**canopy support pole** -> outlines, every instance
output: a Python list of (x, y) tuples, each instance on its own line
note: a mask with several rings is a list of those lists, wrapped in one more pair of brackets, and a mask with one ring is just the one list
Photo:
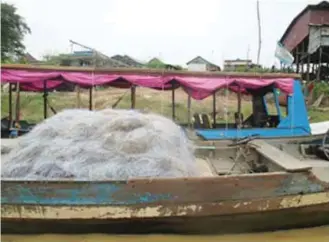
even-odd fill
[(93, 87), (92, 85), (89, 89), (89, 110), (92, 111), (93, 109)]
[(321, 72), (322, 58), (322, 46), (320, 46), (319, 49), (319, 61), (318, 68), (317, 77), (317, 81), (320, 81), (321, 76)]
[(296, 73), (299, 73), (299, 69), (300, 65), (299, 67), (300, 62), (299, 64), (300, 59), (299, 52), (299, 44), (296, 48)]
[(238, 108), (237, 115), (239, 116), (235, 117), (238, 119), (236, 121), (238, 129), (239, 127), (240, 129), (243, 121), (242, 119), (241, 108), (242, 110), (241, 105), (241, 101), (242, 103), (241, 96), (241, 87), (239, 84), (237, 96), (238, 100)]
[(172, 120), (175, 121), (175, 115), (176, 117), (175, 112), (176, 114), (175, 105), (175, 86), (173, 82), (172, 87)]
[(77, 105), (76, 103), (77, 108), (80, 108), (81, 106), (81, 89), (79, 85), (76, 86), (77, 90)]
[(308, 54), (307, 59), (307, 76), (306, 79), (307, 77), (307, 82), (311, 81), (310, 80), (310, 55), (308, 52), (307, 56)]
[(190, 128), (192, 127), (191, 120), (191, 97), (189, 93), (188, 96), (187, 105), (188, 111), (187, 109), (188, 113), (188, 127)]
[(131, 109), (135, 109), (136, 107), (136, 87), (135, 85), (131, 85)]
[(48, 97), (47, 84), (47, 80), (44, 80), (43, 85), (43, 92), (44, 90), (43, 99), (43, 107), (44, 119), (47, 119), (48, 115), (47, 110), (48, 112), (47, 107)]
[(213, 94), (213, 123), (212, 127), (216, 128), (216, 90)]
[(241, 111), (241, 90), (239, 85), (238, 94), (237, 92), (238, 96), (237, 94), (238, 100), (238, 112), (240, 115)]
[(304, 57), (303, 59), (304, 55), (305, 42), (303, 40), (302, 44), (302, 48), (300, 56), (301, 54), (301, 60), (299, 61), (301, 61), (300, 65), (301, 63), (301, 69), (300, 67), (302, 76), (304, 72)]
[(12, 88), (13, 84), (11, 83), (9, 83), (9, 90), (8, 88), (9, 94), (9, 110), (8, 108), (9, 112), (9, 128), (13, 127), (12, 126), (13, 118), (12, 101)]
[(17, 82), (16, 87), (16, 105), (15, 110), (16, 108), (15, 113), (16, 117), (15, 118), (17, 125), (20, 119), (20, 114), (19, 116), (20, 112), (20, 84), (21, 83)]

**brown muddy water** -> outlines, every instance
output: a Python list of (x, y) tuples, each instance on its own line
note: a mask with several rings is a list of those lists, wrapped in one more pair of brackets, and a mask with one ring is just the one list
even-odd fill
[(324, 226), (315, 228), (281, 231), (264, 233), (244, 234), (234, 235), (202, 236), (166, 235), (109, 235), (99, 234), (77, 235), (62, 235), (58, 234), (48, 235), (3, 235), (1, 239), (2, 242), (153, 242), (216, 242), (275, 242), (329, 242), (329, 226)]

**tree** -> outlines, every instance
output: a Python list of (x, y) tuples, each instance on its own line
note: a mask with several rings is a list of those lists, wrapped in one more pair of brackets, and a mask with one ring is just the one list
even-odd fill
[(62, 63), (62, 59), (65, 54), (47, 54), (43, 56), (43, 61), (45, 64), (52, 65), (60, 65)]
[(147, 67), (157, 69), (164, 69), (166, 65), (166, 64), (162, 62), (162, 61), (157, 58), (155, 58), (151, 59), (147, 64)]
[(10, 4), (5, 3), (1, 3), (1, 61), (6, 62), (16, 60), (23, 56), (25, 48), (23, 41), (25, 35), (31, 33), (30, 29), (23, 18), (15, 12), (17, 11), (16, 7)]

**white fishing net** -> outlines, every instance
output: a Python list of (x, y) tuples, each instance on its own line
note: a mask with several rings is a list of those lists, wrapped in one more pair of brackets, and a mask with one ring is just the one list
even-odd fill
[(2, 178), (44, 179), (51, 178), (65, 178), (93, 180), (112, 179), (118, 180), (141, 177), (179, 177), (200, 176), (197, 168), (192, 145), (180, 127), (167, 118), (153, 114), (143, 114), (137, 111), (129, 110), (116, 110), (108, 109), (100, 111), (76, 110), (66, 110), (46, 120), (38, 125), (29, 133), (19, 138), (17, 144), (10, 150), (2, 164)]

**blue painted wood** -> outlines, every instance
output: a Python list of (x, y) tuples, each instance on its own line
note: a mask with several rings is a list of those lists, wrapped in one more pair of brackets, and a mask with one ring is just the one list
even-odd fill
[[(1, 200), (2, 204), (14, 204), (21, 203), (25, 204), (62, 205), (66, 204), (87, 205), (97, 204), (102, 205), (102, 204), (125, 205), (129, 204), (130, 205), (145, 203), (153, 203), (162, 200), (173, 200), (173, 196), (169, 194), (154, 194), (148, 192), (140, 193), (130, 193), (127, 199), (116, 198), (114, 195), (124, 188), (123, 186), (109, 183), (97, 184), (92, 184), (77, 188), (66, 187), (64, 182), (62, 188), (55, 189), (45, 183), (33, 187), (19, 184), (5, 188), (2, 192)], [(53, 194), (47, 197), (43, 194)], [(16, 194), (13, 196), (10, 194)]]
[[(280, 117), (280, 122), (277, 128), (263, 128), (241, 129), (197, 129), (196, 134), (206, 140), (223, 140), (238, 139), (243, 138), (248, 136), (257, 135), (261, 138), (269, 138), (292, 137), (296, 137), (307, 136), (311, 135), (311, 132), (305, 100), (303, 95), (302, 88), (300, 81), (296, 80), (294, 82), (294, 92), (292, 96), (288, 96), (288, 115), (284, 118)], [(277, 98), (275, 95), (276, 102), (277, 104)]]
[(292, 129), (290, 128), (265, 128), (243, 129), (218, 129), (198, 130), (196, 131), (197, 135), (201, 137), (206, 140), (221, 140), (236, 139), (243, 138), (248, 136), (257, 135), (261, 138), (270, 138), (293, 137), (297, 137), (308, 136), (311, 134), (302, 127), (296, 127)]
[(279, 116), (279, 121), (281, 121), (283, 117), (282, 116), (282, 115), (279, 103), (279, 98), (278, 89), (274, 89), (274, 93), (273, 91), (274, 96), (275, 104), (277, 112)]
[(150, 181), (118, 182), (111, 181), (105, 182), (87, 182), (77, 181), (49, 182), (5, 181), (1, 181), (2, 190), (1, 195), (1, 200), (2, 204), (15, 204), (62, 205), (133, 205), (165, 203), (184, 203), (191, 202), (195, 203), (224, 201), (231, 200), (243, 200), (290, 195), (303, 194), (321, 192), (328, 188), (313, 178), (308, 176), (309, 173), (290, 173), (285, 174), (261, 175), (236, 177), (223, 177), (196, 179), (170, 179)]

